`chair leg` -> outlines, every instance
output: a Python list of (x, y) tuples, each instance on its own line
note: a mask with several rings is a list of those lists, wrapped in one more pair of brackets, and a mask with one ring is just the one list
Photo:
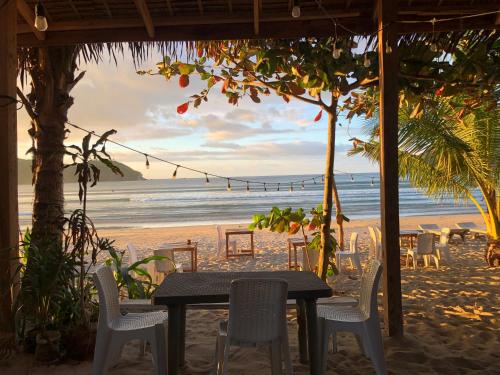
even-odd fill
[(432, 257), (433, 257), (435, 265), (436, 265), (436, 269), (439, 270), (439, 260), (437, 256), (433, 255)]
[(280, 341), (276, 340), (271, 343), (270, 347), (271, 361), (271, 370), (272, 375), (282, 375), (282, 370), (281, 351), (282, 349)]
[(341, 263), (341, 258), (339, 254), (335, 254), (337, 268), (339, 273), (339, 275), (342, 271), (341, 270), (342, 266)]
[(167, 369), (166, 356), (167, 358), (166, 341), (165, 328), (164, 324), (157, 324), (154, 328), (154, 333), (153, 338), (150, 343), (155, 369), (155, 373), (158, 375), (162, 375), (166, 374)]
[(287, 327), (285, 325), (285, 333), (284, 337), (281, 342), (282, 344), (282, 353), (285, 366), (285, 370), (287, 375), (293, 375), (293, 369), (290, 352), (289, 347), (288, 332), (286, 331)]
[(369, 348), (366, 341), (363, 337), (356, 333), (354, 334), (357, 341), (359, 347), (362, 353), (365, 357), (370, 358), (369, 349)]
[(372, 321), (364, 325), (364, 327), (368, 341), (369, 350), (371, 359), (374, 365), (377, 375), (386, 375), (387, 371), (384, 353), (383, 344), (380, 328), (378, 321)]
[(407, 253), (406, 258), (406, 268), (409, 268), (409, 260), (410, 256), (409, 253)]
[(111, 332), (100, 330), (98, 329), (96, 341), (94, 352), (94, 356), (92, 368), (92, 375), (101, 375), (107, 373), (107, 360), (111, 339)]
[(423, 255), (424, 265), (424, 267), (428, 267), (429, 265), (429, 256), (427, 255)]
[(356, 267), (356, 268), (361, 275), (362, 273), (362, 269), (361, 262), (359, 256), (360, 255), (356, 255), (354, 256), (354, 260)]

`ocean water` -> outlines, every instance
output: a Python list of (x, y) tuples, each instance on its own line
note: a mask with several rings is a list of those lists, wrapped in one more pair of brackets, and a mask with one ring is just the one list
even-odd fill
[[(231, 182), (232, 191), (226, 191), (227, 181), (213, 178), (207, 185), (204, 178), (182, 178), (163, 180), (155, 180), (120, 182), (102, 182), (90, 189), (88, 201), (88, 213), (98, 228), (149, 227), (166, 227), (204, 224), (249, 223), (254, 213), (267, 213), (272, 206), (310, 209), (322, 202), (323, 186), (319, 178), (316, 184), (305, 182), (305, 188), (301, 189), (301, 183), (294, 184), (294, 191), (290, 192), (287, 183), (292, 180), (297, 181), (312, 177), (307, 175), (300, 176), (248, 177), (249, 180), (265, 181), (271, 183), (281, 183), (280, 191), (276, 191), (276, 186), (268, 186), (266, 192), (261, 185), (250, 185), (250, 192), (246, 192), (246, 183)], [(354, 182), (349, 175), (337, 175), (336, 179), (343, 210), (346, 216), (352, 219), (379, 217), (379, 177), (374, 174), (353, 174)], [(429, 198), (409, 185), (407, 181), (400, 181), (400, 216), (476, 213), (476, 209), (471, 205), (457, 204), (450, 199), (438, 201)], [(33, 188), (28, 185), (20, 185), (19, 190), (19, 210), (21, 229), (31, 224), (31, 212), (33, 200)], [(79, 206), (77, 184), (65, 184), (65, 210), (69, 212)]]

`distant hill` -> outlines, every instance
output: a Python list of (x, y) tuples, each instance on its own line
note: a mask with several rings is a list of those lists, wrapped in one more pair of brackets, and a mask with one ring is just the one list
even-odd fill
[[(145, 180), (142, 173), (131, 168), (124, 164), (114, 161), (112, 162), (117, 166), (118, 166), (124, 175), (124, 177), (112, 173), (110, 169), (105, 166), (100, 162), (96, 161), (95, 164), (100, 170), (100, 181), (132, 181)], [(31, 164), (31, 160), (22, 159), (18, 159), (18, 184), (31, 184), (32, 179)], [(64, 182), (69, 183), (76, 182), (76, 176), (74, 176), (75, 168), (73, 167), (69, 167), (64, 170)]]

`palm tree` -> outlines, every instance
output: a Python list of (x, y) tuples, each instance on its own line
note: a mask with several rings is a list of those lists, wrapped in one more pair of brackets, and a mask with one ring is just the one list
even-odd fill
[[(483, 218), (490, 241), (497, 249), (500, 238), (500, 127), (497, 104), (499, 91), (491, 95), (482, 98), (434, 96), (425, 101), (424, 109), (418, 116), (412, 106), (402, 106), (399, 115), (399, 173), (401, 178), (408, 179), (412, 185), (425, 191), (428, 195), (439, 198), (451, 196), (457, 201), (471, 201)], [(349, 154), (361, 154), (375, 161), (379, 159), (378, 123), (371, 123), (369, 130), (369, 141), (363, 142), (355, 141), (355, 147)], [(479, 191), (483, 202), (479, 201), (474, 194)]]

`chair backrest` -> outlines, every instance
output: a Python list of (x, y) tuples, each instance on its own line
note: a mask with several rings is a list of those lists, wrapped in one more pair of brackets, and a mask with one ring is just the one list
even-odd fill
[(104, 324), (108, 327), (110, 327), (112, 321), (121, 315), (119, 305), (119, 294), (116, 282), (110, 267), (106, 266), (100, 266), (95, 271), (93, 275), (93, 280), (98, 291), (99, 301), (99, 324)]
[(361, 279), (361, 287), (360, 292), (359, 307), (365, 316), (366, 318), (378, 314), (377, 302), (377, 298), (379, 283), (382, 272), (382, 263), (376, 259), (371, 259), (363, 271)]
[(170, 249), (159, 249), (154, 251), (154, 256), (161, 256), (167, 258), (163, 260), (155, 260), (155, 266), (156, 272), (167, 274), (175, 271), (176, 269), (174, 255), (174, 251)]
[(304, 271), (310, 271), (314, 272), (318, 264), (319, 258), (319, 254), (318, 250), (304, 246), (303, 249), (303, 263)]
[(357, 241), (358, 239), (358, 233), (356, 232), (352, 232), (350, 238), (350, 252), (355, 253), (359, 252), (358, 251)]
[(129, 262), (129, 265), (131, 265), (138, 261), (137, 249), (133, 244), (129, 243), (128, 242), (127, 246)]
[(442, 228), (441, 230), (440, 239), (439, 241), (440, 245), (448, 245), (450, 233), (451, 232), (450, 228)]
[(368, 228), (371, 240), (375, 250), (378, 245), (378, 241), (377, 236), (373, 227), (372, 226), (368, 226)]
[(239, 279), (232, 281), (230, 289), (229, 307), (228, 338), (243, 343), (252, 343), (267, 342), (280, 338), (286, 325), (286, 308), (288, 285), (286, 281), (279, 279)]
[(476, 229), (477, 227), (477, 225), (473, 222), (459, 222), (461, 223), (456, 223), (456, 227), (460, 229)]
[(381, 244), (382, 242), (382, 235), (380, 227), (377, 225), (375, 225), (374, 228), (375, 232), (377, 236), (378, 243)]
[(418, 234), (417, 239), (417, 245), (416, 250), (418, 254), (423, 255), (432, 254), (434, 251), (434, 234), (430, 233), (424, 233), (422, 234)]

